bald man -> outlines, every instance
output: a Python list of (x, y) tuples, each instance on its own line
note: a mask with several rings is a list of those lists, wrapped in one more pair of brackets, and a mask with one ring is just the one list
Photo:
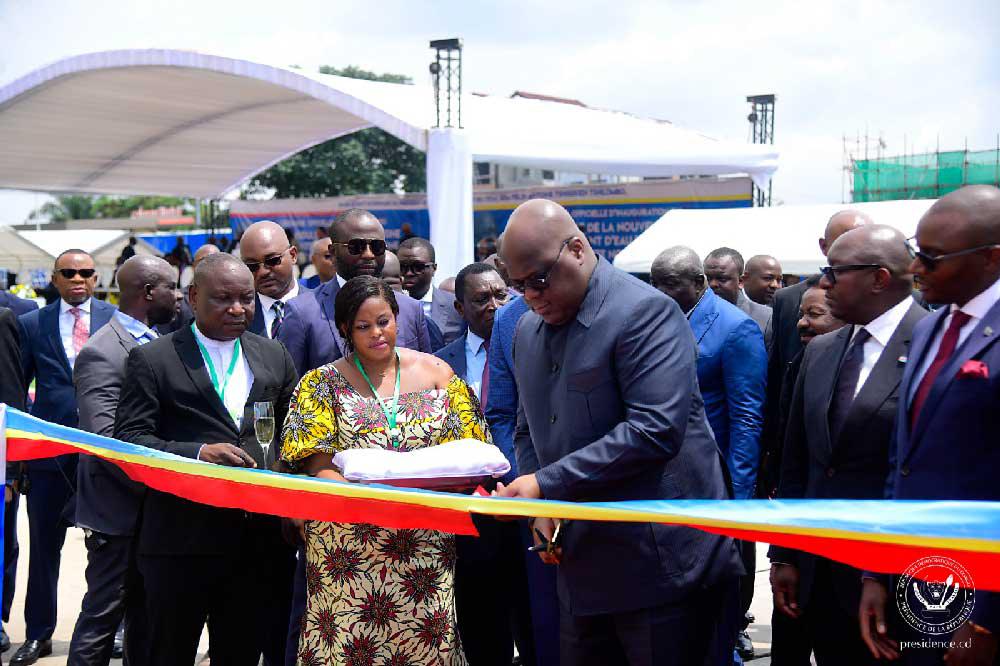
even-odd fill
[[(978, 185), (961, 188), (941, 198), (922, 216), (910, 249), (913, 259), (909, 266), (926, 301), (942, 307), (915, 326), (900, 387), (893, 446), (890, 450), (887, 498), (904, 500), (1000, 500), (996, 469), (1000, 469), (1000, 448), (995, 444), (1000, 425), (1000, 395), (996, 383), (1000, 368), (1000, 248), (1000, 188)], [(903, 651), (904, 663), (942, 663), (996, 664), (1000, 631), (1000, 594), (970, 590), (967, 583), (936, 623), (938, 635), (921, 634), (904, 625), (904, 633), (885, 631), (885, 609), (889, 603), (918, 613), (923, 609), (911, 586), (874, 577), (865, 580), (860, 609), (863, 636), (873, 654), (886, 656), (896, 651), (889, 639), (953, 642), (946, 656), (941, 648)], [(906, 598), (889, 600), (889, 589), (904, 589)], [(950, 636), (942, 625), (953, 619), (959, 626)]]
[(782, 268), (777, 259), (768, 255), (755, 255), (747, 260), (743, 277), (743, 289), (745, 296), (756, 303), (770, 307), (773, 303), (775, 293), (783, 286)]
[[(894, 228), (868, 224), (843, 234), (830, 247), (820, 286), (825, 291), (831, 314), (849, 324), (835, 332), (816, 337), (805, 350), (793, 395), (784, 445), (778, 497), (793, 499), (877, 499), (883, 496), (900, 382), (913, 329), (928, 313), (912, 299), (912, 276), (904, 236)], [(861, 572), (846, 565), (788, 548), (772, 547), (768, 553), (772, 561), (771, 581), (775, 609), (792, 618), (801, 618), (818, 666), (876, 663), (862, 641), (856, 615), (861, 591)], [(778, 640), (773, 649), (778, 656), (786, 649)]]
[[(280, 343), (246, 332), (256, 303), (253, 276), (240, 259), (221, 253), (204, 258), (196, 270), (190, 293), (196, 321), (190, 326), (130, 351), (115, 424), (115, 438), (208, 463), (233, 467), (264, 468), (274, 460), (274, 445), (266, 452), (254, 433), (254, 403), (271, 402), (276, 423), (282, 423), (298, 379), (291, 358)], [(137, 547), (139, 568), (144, 582), (149, 632), (145, 665), (193, 664), (203, 626), (207, 622), (213, 660), (226, 664), (257, 664), (263, 649), (271, 663), (282, 663), (294, 561), (293, 551), (282, 541), (278, 518), (200, 504), (172, 495), (148, 489), (142, 512)], [(272, 619), (283, 608), (285, 624), (279, 631)]]
[(291, 244), (285, 230), (274, 221), (263, 220), (250, 225), (245, 231), (240, 242), (241, 259), (254, 276), (256, 299), (253, 319), (249, 327), (250, 332), (270, 338), (276, 338), (285, 316), (286, 304), (301, 292), (311, 291), (297, 282), (294, 273), (298, 251), (295, 245)]
[[(789, 363), (803, 350), (797, 327), (801, 298), (807, 287), (804, 281), (775, 291), (772, 309), (772, 334), (769, 352), (768, 376), (764, 431), (762, 438), (761, 470), (758, 476), (758, 497), (772, 497), (777, 488), (781, 465), (780, 452), (783, 435), (779, 430), (780, 417), (779, 407), (782, 382)], [(824, 258), (828, 249), (840, 236), (854, 228), (873, 223), (870, 217), (861, 211), (849, 209), (835, 213), (827, 222), (823, 237), (817, 241)]]
[(314, 274), (308, 277), (303, 276), (298, 282), (303, 286), (313, 290), (336, 276), (335, 256), (331, 247), (331, 240), (327, 235), (313, 241), (310, 251), (311, 262)]
[[(144, 487), (132, 481), (115, 466), (92, 456), (82, 456), (78, 466), (75, 524), (86, 531), (85, 544), (88, 552), (87, 587), (70, 645), (68, 664), (106, 666), (112, 656), (121, 657), (122, 646), (116, 632), (123, 618), (127, 618), (129, 657), (131, 663), (143, 663), (141, 649), (145, 643), (142, 590), (137, 578), (133, 542), (139, 509), (144, 495)], [(173, 268), (163, 259), (148, 255), (136, 255), (124, 262), (117, 274), (120, 296), (119, 308), (107, 325), (98, 331), (82, 349), (74, 367), (74, 379), (81, 429), (111, 438), (127, 358), (130, 351), (159, 337), (153, 327), (171, 321), (177, 313), (179, 293)]]
[[(504, 232), (503, 255), (514, 288), (521, 292), (532, 311), (524, 315), (516, 332), (514, 368), (521, 406), (515, 437), (519, 476), (507, 486), (498, 486), (499, 495), (574, 501), (693, 498), (725, 499), (728, 495), (718, 450), (708, 425), (697, 384), (695, 341), (683, 313), (672, 299), (598, 258), (568, 212), (553, 201), (531, 200), (515, 209)], [(722, 610), (735, 596), (737, 578), (743, 571), (733, 540), (677, 526), (576, 521), (563, 526), (554, 551), (539, 554), (547, 563), (557, 563), (561, 606), (561, 662), (566, 666), (627, 664), (631, 666), (718, 663), (733, 650), (732, 637), (721, 628)], [(548, 541), (554, 538), (555, 524), (552, 519), (535, 519), (534, 526)]]
[(395, 253), (387, 250), (385, 254), (385, 263), (382, 272), (382, 278), (395, 292), (399, 293), (403, 292), (403, 285), (399, 260)]

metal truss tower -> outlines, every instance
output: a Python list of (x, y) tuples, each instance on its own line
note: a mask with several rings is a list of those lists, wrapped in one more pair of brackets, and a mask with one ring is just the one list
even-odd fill
[[(745, 99), (751, 104), (751, 111), (747, 118), (751, 124), (752, 132), (752, 144), (774, 144), (774, 109), (776, 96), (772, 94), (763, 95), (749, 96)], [(753, 187), (753, 196), (754, 204), (759, 207), (771, 205), (772, 187), (770, 181), (766, 193), (755, 185)]]
[(433, 80), (436, 109), (436, 127), (453, 127), (462, 128), (461, 113), (462, 69), (462, 40), (457, 38), (430, 41), (430, 48), (436, 49), (436, 57), (429, 67)]

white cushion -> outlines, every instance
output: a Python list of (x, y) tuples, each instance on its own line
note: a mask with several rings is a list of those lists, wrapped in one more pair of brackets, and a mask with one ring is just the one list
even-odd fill
[(355, 482), (374, 483), (426, 488), (463, 486), (488, 477), (500, 477), (510, 471), (510, 464), (498, 447), (473, 439), (464, 439), (406, 452), (401, 452), (374, 448), (352, 449), (335, 454), (333, 461), (347, 480)]

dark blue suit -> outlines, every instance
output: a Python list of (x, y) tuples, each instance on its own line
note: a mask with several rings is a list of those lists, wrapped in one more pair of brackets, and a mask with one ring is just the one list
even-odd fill
[[(25, 606), (26, 640), (42, 640), (51, 638), (57, 619), (57, 590), (61, 552), (67, 525), (62, 515), (73, 494), (76, 475), (76, 455), (64, 455), (53, 459), (28, 462), (26, 466), (30, 485), (27, 497), (30, 543), (29, 575)], [(26, 382), (36, 381), (35, 400), (30, 410), (31, 414), (47, 421), (74, 428), (78, 425), (77, 407), (72, 372), (62, 342), (59, 325), (60, 300), (38, 310), (19, 316), (22, 361)], [(109, 321), (117, 308), (100, 300), (91, 299), (90, 330), (91, 336)]]
[[(286, 304), (284, 320), (280, 329), (278, 338), (287, 348), (300, 375), (343, 357), (344, 343), (335, 326), (335, 300), (340, 288), (338, 280), (334, 279), (321, 285), (317, 290), (300, 294)], [(430, 353), (431, 345), (422, 307), (419, 302), (401, 293), (395, 293), (399, 308), (397, 321), (397, 346)]]
[(688, 318), (698, 346), (697, 375), (707, 417), (716, 441), (728, 464), (736, 499), (751, 499), (753, 495), (758, 463), (768, 360), (763, 335), (754, 320), (738, 308), (719, 297), (708, 288)]
[(38, 309), (38, 305), (35, 301), (21, 298), (5, 290), (0, 290), (0, 307), (7, 307), (14, 311), (15, 315), (19, 316)]
[[(263, 308), (260, 299), (260, 294), (255, 292), (255, 310), (254, 317), (250, 324), (249, 331), (266, 338), (270, 337), (266, 329), (266, 325)], [(299, 283), (299, 295), (306, 293), (312, 292), (313, 290)]]
[[(913, 430), (910, 423), (912, 399), (921, 378), (915, 376), (928, 355), (936, 352), (931, 346), (937, 333), (941, 330), (951, 309), (945, 306), (919, 322), (915, 327), (906, 368), (899, 390), (899, 403), (894, 434), (894, 445), (890, 448), (889, 473), (886, 495), (890, 499), (957, 500), (1000, 500), (1000, 486), (997, 482), (997, 471), (1000, 467), (1000, 448), (995, 444), (1000, 425), (1000, 347), (1000, 302), (997, 302), (975, 327), (938, 374)], [(996, 634), (1000, 631), (1000, 593), (976, 592), (974, 609), (969, 619)], [(988, 367), (988, 377), (959, 376), (962, 365), (971, 360), (980, 361)]]
[[(576, 319), (561, 327), (549, 326), (532, 311), (522, 317), (515, 338), (515, 370), (521, 405), (515, 440), (520, 474), (535, 474), (544, 498), (571, 501), (603, 501), (669, 499), (727, 499), (722, 460), (705, 416), (696, 376), (696, 345), (687, 321), (674, 300), (614, 267), (601, 258), (594, 271)], [(721, 609), (743, 571), (734, 540), (681, 526), (573, 521), (563, 529), (563, 554), (558, 573), (558, 589), (563, 611), (561, 653), (563, 664), (692, 664), (731, 655), (732, 639), (713, 640), (723, 620)]]

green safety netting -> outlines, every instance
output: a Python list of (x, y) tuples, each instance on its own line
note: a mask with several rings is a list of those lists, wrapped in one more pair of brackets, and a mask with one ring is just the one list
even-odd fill
[(952, 151), (889, 157), (879, 159), (855, 160), (853, 166), (853, 202), (938, 198), (965, 185), (974, 184), (991, 184), (1000, 186), (1000, 150), (980, 151)]

